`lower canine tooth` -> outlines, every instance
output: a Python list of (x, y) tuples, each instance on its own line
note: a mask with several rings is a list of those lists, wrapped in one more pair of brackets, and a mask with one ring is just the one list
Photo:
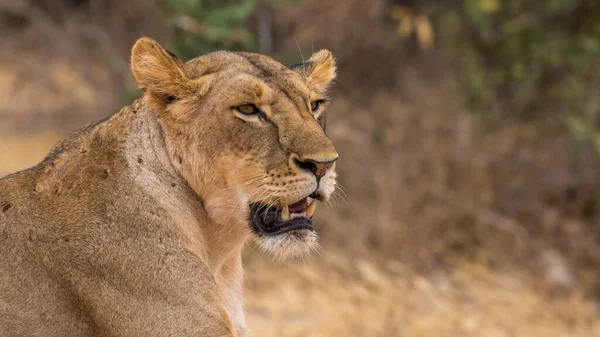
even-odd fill
[(305, 213), (306, 211), (306, 217), (308, 217), (308, 218), (312, 217), (315, 211), (317, 202), (315, 201), (314, 201), (306, 208)]
[(289, 220), (290, 216), (289, 209), (287, 205), (283, 205), (285, 206), (282, 206), (281, 217), (283, 221), (285, 221)]

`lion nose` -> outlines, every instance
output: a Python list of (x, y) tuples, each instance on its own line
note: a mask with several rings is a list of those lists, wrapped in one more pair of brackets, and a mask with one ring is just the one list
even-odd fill
[(295, 159), (296, 165), (302, 169), (312, 172), (317, 178), (317, 181), (326, 174), (327, 170), (332, 167), (337, 158), (335, 160), (324, 162), (322, 162), (310, 159), (301, 160)]

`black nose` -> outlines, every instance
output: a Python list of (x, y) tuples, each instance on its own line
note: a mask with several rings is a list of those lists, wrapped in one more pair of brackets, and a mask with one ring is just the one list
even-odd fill
[(299, 168), (312, 172), (317, 178), (317, 180), (324, 176), (328, 169), (333, 166), (335, 160), (327, 162), (321, 162), (309, 159), (303, 161), (296, 159), (294, 161)]

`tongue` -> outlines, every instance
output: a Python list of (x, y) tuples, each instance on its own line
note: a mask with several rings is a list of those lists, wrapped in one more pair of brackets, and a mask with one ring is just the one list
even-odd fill
[(308, 198), (305, 198), (293, 204), (289, 205), (288, 204), (289, 212), (291, 213), (298, 212), (303, 210), (308, 207)]

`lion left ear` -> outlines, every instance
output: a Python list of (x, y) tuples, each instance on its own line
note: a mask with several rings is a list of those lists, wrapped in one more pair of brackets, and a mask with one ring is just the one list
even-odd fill
[(325, 49), (323, 49), (312, 55), (309, 60), (291, 68), (300, 74), (319, 91), (326, 92), (332, 82), (336, 77), (336, 67), (335, 60), (331, 52)]
[(132, 50), (131, 61), (131, 68), (134, 76), (140, 88), (144, 90), (147, 94), (152, 103), (162, 105), (170, 101), (192, 94), (196, 89), (193, 81), (187, 78), (182, 69), (183, 63), (174, 55), (165, 49), (157, 42), (149, 38), (141, 38), (135, 44)]

